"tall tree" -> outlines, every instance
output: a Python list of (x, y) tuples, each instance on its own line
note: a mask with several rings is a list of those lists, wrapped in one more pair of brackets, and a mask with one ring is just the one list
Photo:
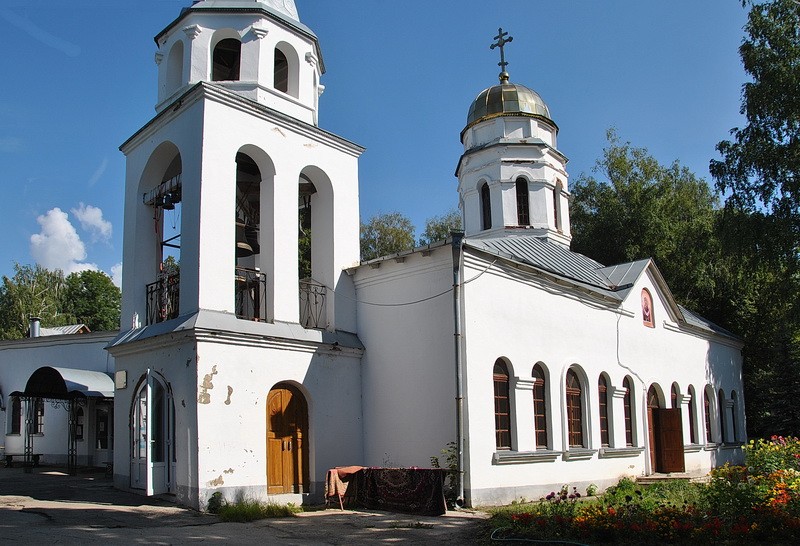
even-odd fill
[(34, 316), (41, 319), (44, 326), (58, 326), (69, 324), (71, 318), (63, 313), (65, 285), (64, 275), (60, 270), (50, 271), (38, 265), (23, 265), (14, 263), (14, 277), (3, 276), (0, 292), (0, 339), (18, 339), (26, 336), (29, 326), (29, 319)]
[(435, 216), (427, 219), (424, 231), (419, 240), (419, 245), (426, 245), (447, 239), (453, 230), (462, 230), (462, 217), (460, 211), (456, 209), (452, 209), (440, 216)]
[(374, 215), (366, 224), (361, 224), (360, 235), (361, 259), (364, 261), (414, 248), (415, 239), (414, 235), (415, 229), (410, 219), (398, 212)]
[(77, 322), (86, 324), (93, 331), (107, 331), (119, 329), (121, 298), (121, 290), (114, 285), (110, 277), (101, 271), (87, 271), (73, 273), (66, 277), (64, 297), (64, 311), (73, 317)]
[(714, 250), (714, 220), (717, 200), (707, 183), (676, 162), (668, 166), (662, 165), (643, 148), (635, 148), (628, 142), (622, 142), (613, 129), (607, 132), (608, 144), (594, 169), (595, 176), (582, 174), (572, 188), (574, 200), (571, 208), (572, 248), (605, 264), (614, 264), (652, 257), (669, 282), (674, 294), (681, 303), (695, 308), (713, 288), (713, 260), (706, 259)]
[(730, 202), (749, 211), (762, 206), (771, 213), (788, 219), (794, 236), (793, 248), (797, 246), (800, 218), (800, 100), (800, 4), (794, 0), (773, 0), (767, 1), (743, 0), (743, 6), (751, 5), (745, 30), (747, 35), (739, 49), (744, 68), (753, 80), (743, 85), (741, 112), (746, 118), (746, 126), (731, 130), (732, 140), (720, 142), (716, 147), (723, 159), (711, 161), (710, 170), (721, 191), (730, 193)]

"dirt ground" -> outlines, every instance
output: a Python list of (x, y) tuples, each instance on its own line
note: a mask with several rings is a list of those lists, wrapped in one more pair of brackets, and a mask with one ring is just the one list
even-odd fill
[(19, 544), (84, 544), (118, 542), (133, 544), (182, 544), (198, 542), (232, 542), (240, 544), (277, 544), (318, 545), (399, 543), (406, 544), (470, 544), (479, 542), (482, 521), (486, 516), (479, 512), (451, 512), (439, 517), (417, 516), (384, 512), (343, 511), (336, 509), (310, 511), (293, 518), (270, 519), (249, 523), (223, 523), (215, 516), (178, 507), (164, 499), (150, 498), (116, 490), (102, 472), (83, 470), (76, 476), (67, 476), (63, 468), (36, 468), (29, 474), (18, 468), (0, 468), (0, 541)]

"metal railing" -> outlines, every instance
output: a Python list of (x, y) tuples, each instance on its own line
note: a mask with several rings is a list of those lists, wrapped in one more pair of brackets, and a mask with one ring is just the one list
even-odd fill
[(179, 274), (172, 274), (160, 279), (153, 283), (146, 285), (146, 296), (147, 300), (146, 311), (146, 325), (154, 324), (169, 320), (177, 317), (179, 312), (179, 295), (180, 297), (179, 284), (180, 278)]
[(267, 309), (267, 290), (266, 275), (257, 270), (241, 267), (235, 267), (235, 310), (237, 318), (248, 320), (261, 321), (267, 321), (266, 311)]
[(311, 279), (303, 279), (299, 283), (300, 323), (303, 327), (311, 329), (323, 329), (327, 328), (327, 318), (326, 305), (327, 291), (326, 286)]

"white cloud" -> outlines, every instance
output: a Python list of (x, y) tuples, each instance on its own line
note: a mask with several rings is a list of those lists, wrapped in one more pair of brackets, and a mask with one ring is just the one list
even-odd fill
[(123, 266), (121, 262), (111, 267), (111, 276), (113, 284), (121, 289), (122, 284), (122, 280)]
[(67, 214), (58, 208), (53, 208), (45, 214), (38, 217), (36, 221), (40, 224), (41, 232), (30, 237), (30, 253), (36, 262), (47, 269), (61, 269), (66, 274), (88, 270), (98, 270), (97, 264), (81, 262), (86, 259), (85, 247), (74, 227), (71, 223)]
[(76, 210), (74, 207), (71, 211), (79, 221), (83, 230), (91, 234), (93, 242), (100, 240), (109, 241), (113, 232), (112, 224), (103, 218), (103, 213), (100, 208), (85, 204), (81, 202)]
[(95, 185), (100, 179), (106, 171), (108, 164), (108, 160), (109, 159), (105, 158), (98, 167), (95, 171), (90, 178), (88, 182), (88, 186), (91, 187)]

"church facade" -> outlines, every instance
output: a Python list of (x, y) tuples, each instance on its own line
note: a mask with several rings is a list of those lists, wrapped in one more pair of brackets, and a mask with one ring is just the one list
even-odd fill
[(569, 195), (565, 156), (557, 148), (557, 126), (539, 95), (502, 74), (500, 83), (481, 92), (469, 109), (456, 175), (465, 231), (439, 243), (364, 263), (359, 262), (358, 164), (362, 147), (318, 127), (317, 116), (325, 66), (316, 35), (300, 21), (293, 0), (201, 0), (184, 9), (156, 38), (159, 89), (155, 116), (120, 147), (126, 158), (122, 330), (107, 347), (114, 360), (114, 485), (150, 495), (172, 493), (181, 504), (203, 509), (213, 492), (295, 503), (321, 499), (326, 470), (339, 465), (424, 466), (450, 444), (460, 463), (459, 495), (471, 506), (537, 497), (563, 485), (606, 487), (625, 475), (640, 476), (660, 472), (703, 472), (740, 456), (745, 433), (740, 340), (676, 304), (654, 262), (647, 260), (607, 267), (570, 251)]

